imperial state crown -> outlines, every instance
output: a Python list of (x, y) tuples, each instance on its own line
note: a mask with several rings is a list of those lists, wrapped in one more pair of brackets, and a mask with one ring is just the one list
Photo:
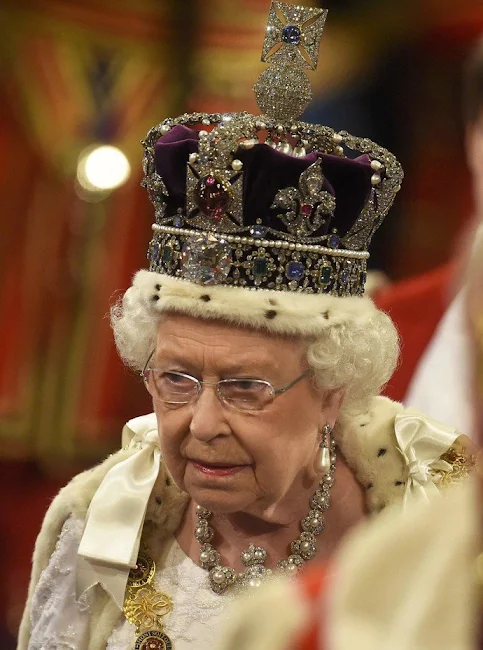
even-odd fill
[(272, 1), (261, 58), (270, 65), (261, 75), (254, 88), (261, 115), (242, 113), (193, 113), (167, 119), (150, 130), (144, 141), (144, 184), (155, 209), (155, 221), (148, 253), (151, 271), (200, 284), (346, 296), (363, 294), (370, 241), (392, 204), (402, 182), (403, 172), (395, 156), (369, 139), (298, 120), (313, 95), (305, 70), (317, 68), (319, 43), (327, 14), (326, 10)]

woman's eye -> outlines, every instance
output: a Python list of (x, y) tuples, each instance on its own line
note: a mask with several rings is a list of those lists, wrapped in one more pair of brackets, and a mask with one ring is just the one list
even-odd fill
[(175, 373), (165, 373), (164, 376), (166, 378), (174, 383), (181, 381), (186, 379), (186, 378), (182, 376)]
[(261, 382), (254, 380), (246, 379), (248, 380), (238, 380), (233, 383), (233, 389), (241, 391), (249, 391), (254, 392), (263, 388), (265, 386)]
[(253, 388), (254, 386), (254, 382), (249, 380), (240, 380), (236, 383), (236, 387), (243, 390), (249, 390)]
[(168, 384), (172, 385), (189, 387), (193, 385), (193, 381), (186, 377), (182, 375), (175, 373), (166, 372), (162, 375), (162, 379)]

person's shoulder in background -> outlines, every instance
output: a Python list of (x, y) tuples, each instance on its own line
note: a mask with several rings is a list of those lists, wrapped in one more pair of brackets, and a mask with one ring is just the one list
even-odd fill
[(427, 504), (423, 501), (401, 515), (394, 509), (358, 528), (342, 547), (334, 563), (335, 579), (327, 599), (327, 613), (325, 621), (325, 648), (332, 650), (348, 650), (357, 646), (361, 650), (372, 648), (389, 648), (431, 650), (446, 648), (454, 650), (470, 650), (475, 647), (477, 611), (475, 558), (478, 552), (479, 528), (477, 489), (474, 480), (451, 486), (444, 497)]

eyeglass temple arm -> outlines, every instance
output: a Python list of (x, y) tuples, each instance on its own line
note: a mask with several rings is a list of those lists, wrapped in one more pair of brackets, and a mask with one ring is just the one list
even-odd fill
[(279, 395), (284, 393), (294, 386), (312, 371), (308, 368), (307, 370), (294, 380), (286, 386), (282, 388), (276, 390), (275, 389), (273, 394), (275, 395)]
[(147, 369), (148, 365), (152, 358), (154, 354), (155, 350), (153, 350), (149, 355), (149, 356), (140, 374), (141, 374), (141, 377), (145, 378), (145, 373)]

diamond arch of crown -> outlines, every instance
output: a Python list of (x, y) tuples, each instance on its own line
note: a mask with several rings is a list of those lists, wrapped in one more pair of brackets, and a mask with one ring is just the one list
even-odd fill
[[(296, 156), (304, 156), (312, 152), (318, 152), (345, 157), (345, 151), (369, 155), (374, 173), (371, 180), (372, 191), (366, 204), (348, 232), (339, 239), (345, 251), (367, 251), (372, 236), (388, 212), (401, 186), (404, 174), (400, 163), (392, 153), (368, 139), (354, 136), (344, 131), (337, 132), (326, 126), (297, 121), (284, 124), (267, 116), (256, 116), (245, 113), (212, 114), (202, 113), (191, 113), (168, 119), (151, 129), (142, 143), (144, 147), (143, 167), (144, 171), (143, 183), (155, 208), (158, 223), (176, 225), (176, 215), (163, 215), (164, 199), (168, 194), (162, 178), (156, 172), (154, 151), (156, 143), (175, 126), (181, 125), (199, 129), (200, 139), (199, 152), (206, 160), (206, 169), (225, 170), (233, 165), (238, 148), (247, 149), (263, 142), (284, 153)], [(241, 227), (237, 233), (250, 234), (249, 229)], [(290, 240), (290, 235), (281, 235), (285, 239)]]

